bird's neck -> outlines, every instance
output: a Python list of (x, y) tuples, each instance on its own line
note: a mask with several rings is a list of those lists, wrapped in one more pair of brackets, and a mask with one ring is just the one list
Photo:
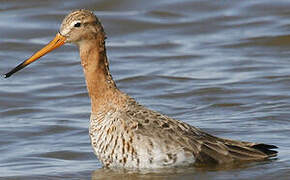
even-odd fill
[(88, 91), (91, 101), (92, 113), (98, 113), (104, 109), (116, 106), (122, 104), (121, 100), (123, 95), (118, 89), (110, 73), (108, 60), (106, 55), (105, 38), (104, 36), (100, 36), (95, 39), (83, 42), (84, 43), (79, 44), (81, 63), (83, 67), (84, 72)]

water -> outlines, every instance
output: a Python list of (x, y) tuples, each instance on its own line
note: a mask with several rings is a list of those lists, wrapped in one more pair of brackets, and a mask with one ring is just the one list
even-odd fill
[(115, 171), (101, 169), (101, 165), (92, 152), (88, 135), (88, 129), (90, 106), (77, 49), (74, 45), (67, 45), (56, 50), (9, 79), (0, 79), (0, 174), (1, 179), (178, 179), (290, 179), (290, 145), (289, 141), (290, 131), (290, 35), (290, 2), (285, 0), (236, 1), (184, 0), (135, 1), (127, 0), (122, 1), (112, 0), (94, 1), (88, 0), (76, 1), (54, 0), (47, 1), (25, 0), (2, 0), (0, 6), (0, 72), (4, 73), (30, 56), (54, 37), (64, 16), (73, 9), (86, 8), (94, 11), (104, 24), (107, 35), (108, 54), (111, 64), (111, 70), (119, 88), (126, 92), (148, 107), (201, 128), (215, 135), (234, 139), (268, 143), (279, 146), (279, 154), (277, 158), (270, 161), (254, 163), (240, 167), (219, 169), (203, 168), (187, 168), (147, 173)]

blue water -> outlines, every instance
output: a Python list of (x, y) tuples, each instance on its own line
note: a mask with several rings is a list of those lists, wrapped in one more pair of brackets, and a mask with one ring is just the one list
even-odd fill
[(112, 74), (119, 88), (135, 98), (143, 105), (200, 128), (214, 135), (240, 140), (268, 143), (279, 146), (279, 156), (271, 161), (260, 162), (237, 168), (219, 170), (190, 168), (144, 174), (116, 171), (104, 170), (92, 151), (88, 135), (90, 106), (77, 48), (72, 45), (66, 45), (45, 56), (25, 69), (8, 79), (0, 79), (0, 178), (5, 179), (179, 179), (286, 179), (290, 174), (290, 147), (289, 143), (290, 129), (290, 35), (290, 2), (285, 0), (235, 1), (184, 0), (150, 1), (111, 0), (107, 1), (73, 1), (57, 0), (43, 1), (29, 0), (25, 1), (11, 0), (0, 2), (0, 72), (6, 72), (41, 48), (54, 37), (64, 16), (73, 9), (86, 8), (94, 11), (103, 23), (108, 37), (107, 44)]

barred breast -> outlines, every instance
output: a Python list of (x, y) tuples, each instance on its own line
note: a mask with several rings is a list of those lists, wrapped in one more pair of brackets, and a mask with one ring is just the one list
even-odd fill
[[(140, 106), (138, 109), (123, 111), (118, 110), (114, 111), (113, 110), (97, 114), (91, 114), (90, 136), (92, 145), (94, 152), (105, 167), (120, 167), (133, 169), (140, 168), (160, 168), (178, 166), (184, 166), (192, 164), (195, 162), (194, 155), (186, 145), (179, 138), (175, 139), (174, 135), (178, 134), (171, 129), (172, 123), (165, 120), (167, 118), (159, 113), (156, 117), (146, 109), (141, 110)], [(165, 119), (159, 122), (158, 118)], [(175, 141), (181, 141), (178, 143)]]

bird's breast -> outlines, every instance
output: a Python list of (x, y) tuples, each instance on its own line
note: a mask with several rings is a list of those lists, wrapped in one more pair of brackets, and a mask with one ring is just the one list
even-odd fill
[(164, 142), (153, 136), (146, 136), (139, 133), (138, 126), (134, 125), (134, 121), (130, 123), (126, 122), (130, 120), (124, 120), (119, 112), (108, 112), (104, 114), (92, 114), (90, 122), (90, 133), (91, 143), (95, 153), (104, 166), (109, 167), (113, 167), (134, 169), (149, 168), (149, 169), (156, 168), (161, 168), (179, 166), (186, 166), (194, 163), (195, 160), (193, 154), (186, 152), (180, 145), (167, 144)]

